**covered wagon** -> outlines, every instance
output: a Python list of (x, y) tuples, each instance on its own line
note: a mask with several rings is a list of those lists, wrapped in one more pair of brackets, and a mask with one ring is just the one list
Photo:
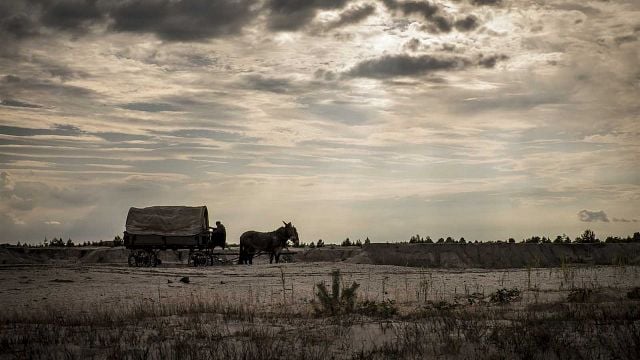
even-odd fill
[(174, 249), (172, 250), (190, 249), (190, 258), (197, 264), (206, 263), (208, 258), (211, 258), (211, 250), (216, 246), (225, 247), (225, 235), (213, 231), (209, 224), (208, 211), (206, 206), (153, 206), (144, 208), (130, 207), (126, 221), (126, 229), (124, 233), (124, 243), (126, 248), (130, 249), (129, 264), (133, 266), (154, 266), (158, 263), (157, 254), (159, 250)]

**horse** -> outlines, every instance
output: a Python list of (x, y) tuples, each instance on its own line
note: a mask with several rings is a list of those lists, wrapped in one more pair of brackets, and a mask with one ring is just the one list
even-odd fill
[(252, 264), (252, 260), (257, 251), (269, 252), (271, 264), (275, 258), (276, 263), (279, 263), (280, 253), (283, 248), (287, 246), (287, 241), (290, 240), (297, 246), (299, 242), (298, 234), (296, 228), (290, 223), (283, 222), (283, 226), (274, 231), (268, 232), (247, 231), (240, 236), (240, 247), (238, 264)]

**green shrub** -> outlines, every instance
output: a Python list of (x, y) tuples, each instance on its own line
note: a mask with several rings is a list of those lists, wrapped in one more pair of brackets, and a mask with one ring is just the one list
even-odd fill
[(492, 303), (505, 304), (521, 299), (520, 298), (521, 293), (519, 289), (515, 288), (509, 289), (503, 288), (498, 290), (490, 295), (490, 300)]
[(339, 269), (336, 269), (331, 272), (332, 278), (332, 292), (329, 293), (324, 283), (320, 283), (316, 284), (317, 291), (316, 295), (318, 302), (314, 302), (314, 309), (317, 314), (325, 314), (336, 315), (354, 312), (357, 296), (356, 291), (360, 285), (354, 281), (352, 285), (341, 290), (341, 277)]

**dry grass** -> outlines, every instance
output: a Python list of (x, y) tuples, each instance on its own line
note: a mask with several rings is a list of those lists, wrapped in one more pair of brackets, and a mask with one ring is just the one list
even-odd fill
[(101, 307), (91, 309), (53, 308), (27, 312), (8, 309), (0, 314), (0, 358), (130, 359), (203, 358), (247, 359), (325, 359), (338, 358), (371, 359), (417, 359), (437, 357), (487, 359), (518, 358), (527, 359), (640, 358), (640, 308), (637, 301), (627, 298), (621, 289), (622, 296), (611, 299), (594, 297), (577, 302), (561, 301), (531, 304), (490, 301), (492, 295), (470, 294), (456, 302), (434, 301), (399, 310), (391, 300), (376, 301), (364, 300), (357, 303), (352, 312), (324, 313), (319, 317), (310, 304), (305, 307), (286, 305), (287, 299), (270, 305), (230, 303), (224, 299), (192, 295), (180, 301), (166, 302), (145, 300), (133, 305)]

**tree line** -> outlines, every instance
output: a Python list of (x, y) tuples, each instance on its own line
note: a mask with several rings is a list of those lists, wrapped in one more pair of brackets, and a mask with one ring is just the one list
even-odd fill
[(16, 246), (23, 247), (66, 247), (75, 247), (98, 246), (107, 246), (111, 247), (120, 246), (124, 245), (123, 239), (118, 235), (116, 235), (113, 240), (105, 241), (106, 240), (93, 241), (75, 242), (69, 237), (66, 241), (61, 237), (55, 237), (50, 240), (46, 237), (44, 238), (43, 242), (35, 245), (26, 243), (21, 244), (19, 241)]
[[(566, 234), (558, 235), (554, 238), (543, 236), (532, 236), (521, 240), (520, 243), (533, 243), (537, 244), (544, 243), (566, 244), (575, 243), (631, 243), (640, 242), (640, 232), (636, 232), (632, 235), (625, 237), (609, 236), (602, 240), (597, 237), (594, 231), (590, 229), (586, 229), (583, 233), (575, 237), (573, 240)], [(418, 234), (417, 234), (410, 237), (408, 243), (421, 243), (440, 244), (444, 243), (451, 244), (456, 244), (479, 243), (479, 240), (471, 241), (467, 241), (463, 236), (458, 240), (451, 237), (444, 238), (440, 237), (437, 241), (432, 240), (430, 236), (422, 237)], [(482, 243), (516, 243), (515, 238), (508, 238), (510, 239), (484, 242)]]

